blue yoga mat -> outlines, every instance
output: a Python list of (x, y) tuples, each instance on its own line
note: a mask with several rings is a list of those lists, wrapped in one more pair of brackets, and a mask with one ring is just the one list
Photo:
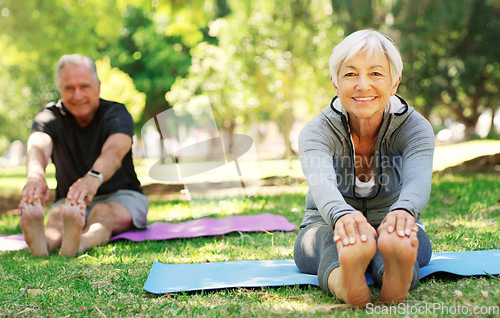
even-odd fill
[(280, 286), (287, 285), (318, 285), (317, 276), (315, 275), (304, 274), (299, 272), (293, 260), (264, 260), (262, 261), (239, 261), (189, 264), (165, 264), (155, 261), (145, 284), (144, 289), (149, 292), (157, 294), (172, 293), (184, 291), (188, 291), (242, 287)]
[(433, 253), (431, 260), (428, 265), (420, 268), (420, 274), (421, 278), (432, 274), (447, 273), (462, 276), (487, 275), (500, 275), (500, 250), (485, 250), (483, 251), (472, 251), (450, 252), (441, 252)]
[[(157, 294), (240, 287), (266, 287), (292, 285), (311, 285), (318, 286), (317, 276), (299, 272), (293, 260), (265, 260), (261, 261), (239, 261), (208, 263), (184, 264), (165, 264), (158, 262), (154, 262), (144, 287), (147, 292)], [(451, 252), (442, 252), (434, 253), (429, 264), (421, 268), (421, 278), (436, 273), (448, 273), (462, 276), (485, 275), (500, 275), (500, 250), (488, 250), (486, 251)], [(373, 283), (371, 275), (367, 274), (367, 283)]]

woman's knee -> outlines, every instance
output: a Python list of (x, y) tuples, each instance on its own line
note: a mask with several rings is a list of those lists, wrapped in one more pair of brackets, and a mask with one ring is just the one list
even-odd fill
[(307, 227), (300, 230), (298, 235), (295, 241), (294, 248), (294, 260), (297, 266), (301, 272), (312, 274), (316, 274), (319, 263), (320, 257), (320, 250), (318, 247), (318, 243), (321, 244), (318, 240), (317, 235), (318, 226), (311, 225)]
[(419, 245), (417, 255), (417, 261), (420, 267), (424, 266), (428, 264), (431, 258), (432, 254), (432, 247), (430, 239), (426, 233), (422, 228), (419, 228), (419, 230), (417, 234), (418, 242), (419, 240)]
[(303, 241), (305, 230), (305, 229), (301, 230), (300, 230), (294, 244), (294, 251), (293, 255), (294, 257), (294, 261), (297, 267), (301, 272), (307, 273), (311, 272), (307, 265), (309, 263), (306, 259), (308, 258), (304, 242)]

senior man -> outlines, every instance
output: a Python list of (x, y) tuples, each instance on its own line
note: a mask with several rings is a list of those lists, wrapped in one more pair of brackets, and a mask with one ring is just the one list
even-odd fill
[[(61, 98), (58, 102), (49, 104), (35, 117), (28, 142), (27, 182), (22, 191), (22, 197), (19, 207), (19, 222), (26, 242), (32, 254), (36, 256), (46, 256), (60, 247), (60, 255), (71, 256), (85, 251), (95, 246), (107, 243), (111, 236), (134, 228), (144, 228), (147, 224), (148, 200), (142, 193), (142, 189), (134, 168), (131, 149), (134, 124), (131, 116), (123, 104), (100, 99), (100, 83), (93, 60), (85, 56), (75, 54), (62, 56), (56, 66), (55, 74), (57, 87)], [(44, 226), (44, 212), (43, 205), (49, 200), (49, 190), (46, 180), (45, 171), (50, 159), (55, 164), (57, 185), (56, 200), (47, 213), (47, 222)]]

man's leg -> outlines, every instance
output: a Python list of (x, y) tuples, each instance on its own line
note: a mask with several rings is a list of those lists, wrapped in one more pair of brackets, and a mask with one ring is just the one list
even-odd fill
[(63, 225), (63, 232), (60, 253), (61, 256), (74, 256), (79, 246), (82, 234), (83, 229), (85, 224), (86, 206), (84, 204), (78, 205), (72, 205), (68, 203), (61, 207), (61, 218)]
[(22, 201), (19, 206), (19, 224), (24, 235), (24, 238), (31, 252), (35, 256), (48, 256), (48, 249), (47, 242), (44, 231), (44, 218), (45, 214), (39, 199), (34, 205)]
[(47, 217), (47, 225), (44, 227), (44, 211), (39, 201), (33, 205), (21, 201), (19, 208), (19, 215), (20, 217), (19, 224), (22, 230), (28, 246), (32, 254), (36, 256), (47, 256), (48, 254), (61, 246), (61, 242), (63, 230), (62, 213), (62, 206), (55, 204), (49, 211)]
[(63, 233), (63, 228), (62, 211), (65, 205), (58, 205), (54, 204), (52, 208), (49, 211), (47, 217), (47, 224), (45, 227), (45, 235), (47, 242), (49, 253), (52, 252), (61, 246), (62, 237)]
[(130, 229), (132, 226), (132, 218), (128, 209), (122, 204), (115, 201), (108, 201), (110, 202), (96, 204), (91, 211), (84, 228), (83, 232), (77, 252), (82, 253), (95, 246), (106, 244), (113, 234), (118, 234)]

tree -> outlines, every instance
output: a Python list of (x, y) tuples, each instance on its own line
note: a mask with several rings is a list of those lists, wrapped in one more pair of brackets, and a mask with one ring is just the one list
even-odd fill
[(404, 89), (412, 95), (417, 106), (422, 106), (428, 116), (432, 112), (445, 116), (451, 116), (463, 123), (466, 128), (466, 137), (470, 139), (474, 137), (474, 129), (481, 112), (488, 108), (492, 109), (494, 114), (500, 102), (498, 87), (500, 83), (500, 52), (496, 44), (500, 42), (500, 8), (494, 1), (480, 0), (457, 1), (453, 6), (443, 2), (426, 2), (400, 1), (394, 9), (395, 25), (401, 32), (399, 43), (407, 61), (406, 76), (411, 78), (404, 85)]
[(105, 44), (111, 44), (118, 38), (120, 26), (120, 16), (112, 1), (89, 0), (76, 2), (67, 0), (41, 1), (30, 1), (4, 0), (0, 3), (0, 48), (2, 52), (0, 59), (0, 80), (2, 91), (0, 98), (0, 128), (0, 139), (7, 140), (19, 139), (23, 141), (27, 139), (32, 118), (47, 102), (54, 100), (58, 96), (53, 79), (53, 67), (61, 55), (71, 53), (79, 53), (87, 55), (95, 59), (99, 57), (99, 51)]
[(101, 98), (118, 102), (125, 104), (132, 117), (135, 122), (139, 120), (143, 113), (145, 103), (146, 95), (137, 91), (133, 81), (129, 75), (116, 68), (112, 68), (110, 64), (110, 58), (106, 56), (101, 59), (96, 61), (96, 66), (99, 78), (101, 82), (100, 95)]
[(291, 126), (298, 116), (302, 118), (310, 116), (311, 110), (317, 111), (327, 105), (331, 97), (328, 70), (328, 59), (333, 43), (338, 39), (336, 26), (329, 21), (329, 14), (323, 14), (323, 9), (331, 14), (331, 7), (327, 1), (320, 1), (313, 5), (306, 1), (280, 1), (274, 2), (257, 1), (253, 2), (231, 2), (232, 14), (224, 19), (217, 20), (211, 25), (210, 33), (217, 37), (218, 47), (201, 44), (193, 51), (193, 64), (188, 77), (177, 81), (168, 97), (171, 103), (183, 105), (196, 96), (204, 95), (209, 97), (220, 126), (230, 132), (234, 130), (236, 124), (247, 124), (253, 121), (266, 121), (271, 120), (277, 124), (284, 138), (285, 157), (290, 158), (292, 154), (290, 135)]
[(146, 105), (136, 128), (138, 128), (150, 118), (171, 107), (165, 99), (165, 95), (170, 89), (177, 77), (186, 77), (191, 61), (189, 51), (190, 47), (203, 40), (204, 35), (200, 30), (200, 26), (187, 21), (183, 24), (177, 15), (171, 17), (166, 15), (166, 12), (175, 12), (180, 15), (185, 13), (181, 7), (170, 6), (146, 7), (137, 7), (128, 4), (124, 9), (124, 26), (121, 31), (122, 35), (118, 45), (107, 48), (106, 52), (111, 56), (111, 63), (128, 73), (134, 80), (136, 86), (139, 91), (146, 93)]

